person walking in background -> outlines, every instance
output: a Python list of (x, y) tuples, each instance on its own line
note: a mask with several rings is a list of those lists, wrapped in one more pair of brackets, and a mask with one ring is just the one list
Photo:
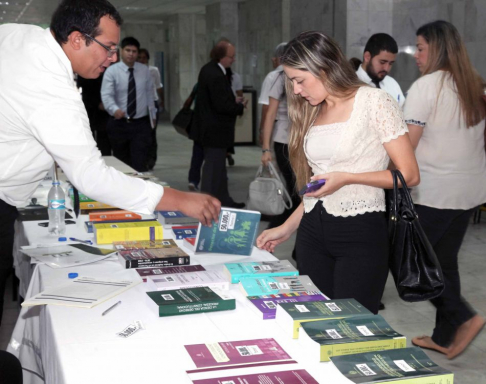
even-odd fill
[(385, 91), (367, 86), (361, 82), (335, 41), (321, 32), (304, 32), (289, 43), (281, 60), (286, 76), (287, 102), (291, 124), (289, 146), (291, 164), (297, 178), (297, 185), (301, 188), (310, 180), (325, 179), (325, 185), (315, 192), (305, 194), (303, 201), (286, 222), (278, 227), (264, 231), (257, 240), (257, 246), (270, 252), (297, 230), (296, 249), (299, 272), (308, 275), (320, 290), (333, 299), (353, 297), (373, 313), (377, 313), (387, 277), (389, 252), (384, 193), (383, 189), (393, 187), (392, 175), (387, 169), (390, 159), (402, 173), (408, 185), (417, 185), (420, 179), (418, 168), (400, 108), (394, 99)]
[(414, 56), (422, 76), (409, 89), (404, 114), (421, 173), (422, 184), (412, 189), (412, 197), (423, 228), (438, 257), (444, 277), (445, 287), (442, 295), (430, 301), (436, 308), (436, 323), (432, 336), (415, 337), (411, 342), (415, 345), (445, 353), (450, 360), (461, 353), (474, 338), (485, 324), (485, 320), (475, 312), (461, 294), (460, 277), (458, 267), (458, 254), (471, 217), (475, 208), (486, 201), (485, 110), (486, 105), (483, 99), (483, 81), (471, 65), (466, 48), (456, 28), (447, 21), (435, 21), (417, 29), (417, 50)]
[(398, 51), (398, 46), (396, 42), (390, 35), (383, 33), (379, 33), (371, 36), (368, 41), (365, 47), (363, 57), (363, 61), (356, 72), (359, 79), (370, 86), (383, 89), (391, 95), (402, 109), (405, 101), (405, 97), (397, 81), (390, 76), (388, 74), (395, 62)]
[(235, 98), (229, 82), (226, 76), (226, 68), (230, 68), (235, 60), (235, 47), (226, 40), (221, 40), (213, 49), (210, 56), (212, 60), (202, 67), (198, 77), (197, 96), (194, 117), (194, 124), (190, 129), (195, 131), (191, 138), (201, 143), (204, 149), (204, 160), (201, 183), (201, 191), (209, 193), (219, 199), (223, 206), (238, 208), (243, 208), (245, 204), (235, 202), (228, 193), (228, 180), (226, 168), (226, 158), (227, 148), (234, 144), (235, 126), (236, 117), (242, 114), (246, 104), (243, 98)]
[(152, 131), (152, 143), (149, 151), (149, 155), (148, 166), (149, 170), (153, 169), (156, 163), (157, 157), (157, 141), (156, 132), (158, 124), (159, 117), (159, 113), (163, 112), (164, 108), (164, 100), (163, 85), (161, 79), (160, 73), (157, 67), (149, 65), (150, 55), (147, 49), (143, 48), (140, 48), (138, 55), (137, 61), (140, 63), (148, 66), (152, 80), (154, 88), (154, 103), (156, 111), (155, 116), (155, 125)]
[[(236, 98), (237, 97), (243, 97), (243, 86), (242, 82), (241, 77), (238, 73), (232, 71), (231, 67), (227, 68), (226, 76), (230, 82), (231, 88)], [(235, 162), (233, 156), (235, 154), (235, 150), (234, 145), (228, 148), (226, 157), (229, 166), (234, 166)]]
[(152, 131), (155, 121), (151, 120), (154, 110), (154, 95), (152, 78), (147, 66), (136, 62), (140, 45), (134, 37), (127, 37), (122, 40), (121, 61), (108, 67), (103, 78), (101, 93), (103, 103), (107, 112), (113, 117), (109, 120), (107, 130), (114, 156), (138, 171), (145, 172), (149, 170), (149, 153), (152, 143)]
[(273, 160), (272, 152), (270, 143), (273, 142), (273, 151), (280, 171), (285, 180), (286, 185), (293, 204), (292, 208), (286, 210), (280, 215), (272, 217), (268, 228), (273, 228), (283, 224), (298, 206), (300, 203), (300, 198), (297, 193), (295, 187), (295, 176), (292, 170), (289, 158), (288, 144), (289, 140), (289, 124), (285, 86), (285, 78), (286, 76), (280, 63), (280, 57), (284, 52), (286, 47), (286, 43), (282, 43), (277, 46), (274, 56), (278, 65), (274, 71), (277, 75), (275, 78), (268, 91), (269, 104), (263, 125), (262, 136), (262, 151), (261, 162), (266, 165)]

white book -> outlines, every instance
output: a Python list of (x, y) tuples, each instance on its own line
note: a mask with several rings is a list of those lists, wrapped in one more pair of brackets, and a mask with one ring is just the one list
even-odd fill
[(189, 288), (204, 287), (217, 288), (223, 290), (229, 290), (229, 282), (221, 272), (209, 270), (204, 271), (167, 274), (156, 276), (147, 276), (147, 283), (149, 284), (149, 288), (158, 291), (171, 290), (183, 288)]

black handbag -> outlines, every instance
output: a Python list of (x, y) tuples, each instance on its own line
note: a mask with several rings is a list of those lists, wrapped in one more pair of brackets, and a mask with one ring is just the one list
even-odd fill
[(186, 137), (189, 137), (189, 132), (191, 125), (194, 113), (194, 111), (189, 108), (182, 108), (176, 115), (173, 120), (172, 123), (173, 126), (178, 133)]
[[(436, 255), (421, 226), (408, 189), (402, 174), (397, 170), (393, 170), (393, 192), (390, 199), (389, 234), (390, 244), (390, 256), (389, 265), (400, 298), (408, 302), (415, 302), (429, 300), (438, 296), (443, 292), (444, 282), (441, 268)], [(402, 188), (398, 188), (398, 179), (402, 184)]]

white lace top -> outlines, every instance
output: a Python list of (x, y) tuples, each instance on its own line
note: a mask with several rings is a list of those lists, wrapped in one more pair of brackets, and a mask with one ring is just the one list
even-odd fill
[[(341, 172), (360, 173), (386, 170), (390, 161), (383, 144), (399, 137), (408, 132), (401, 110), (395, 100), (386, 92), (380, 89), (369, 87), (361, 87), (356, 94), (352, 112), (348, 121), (344, 123), (342, 133), (326, 168), (322, 170), (322, 164), (307, 157), (310, 166), (314, 175), (333, 172)], [(330, 195), (319, 199), (323, 201), (323, 205), (327, 212), (335, 216), (347, 217), (374, 211), (385, 211), (384, 189), (364, 185), (354, 184), (345, 186)], [(318, 199), (310, 197), (304, 197), (304, 209), (306, 213), (313, 209)], [(310, 128), (304, 142), (304, 150), (306, 150), (306, 143), (314, 130)]]

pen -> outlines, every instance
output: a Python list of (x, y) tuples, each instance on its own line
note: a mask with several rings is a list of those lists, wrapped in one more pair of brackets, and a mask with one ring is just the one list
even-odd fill
[(113, 309), (118, 305), (121, 304), (121, 301), (119, 301), (107, 309), (102, 313), (102, 316), (106, 315), (107, 313)]
[(74, 241), (75, 241), (91, 245), (94, 243), (90, 240), (83, 240), (71, 237), (70, 236), (69, 240)]

